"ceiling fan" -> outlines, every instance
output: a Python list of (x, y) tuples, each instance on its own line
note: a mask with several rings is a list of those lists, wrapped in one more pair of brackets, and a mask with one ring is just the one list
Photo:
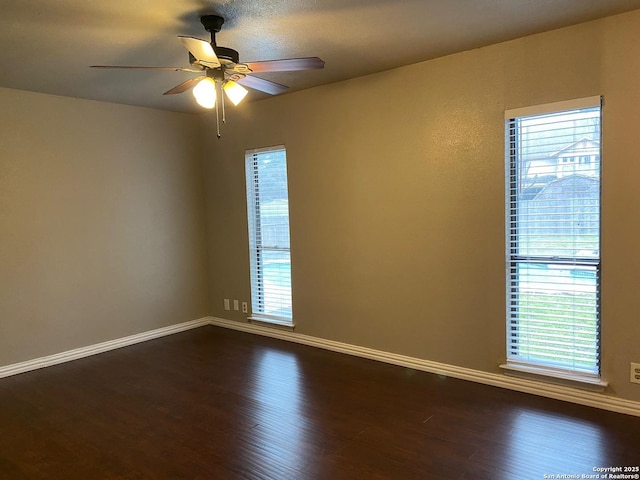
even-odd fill
[[(164, 92), (164, 95), (180, 94), (192, 88), (197, 102), (205, 108), (211, 109), (218, 105), (218, 97), (216, 92), (219, 88), (235, 106), (248, 94), (246, 87), (273, 95), (286, 91), (288, 87), (262, 78), (252, 76), (251, 73), (278, 72), (323, 69), (325, 62), (317, 57), (310, 57), (249, 62), (240, 63), (238, 52), (230, 48), (217, 45), (215, 35), (220, 31), (224, 21), (223, 17), (216, 15), (203, 15), (200, 20), (204, 27), (211, 35), (211, 43), (188, 35), (178, 37), (189, 53), (189, 67), (118, 66), (114, 65), (92, 65), (91, 68), (119, 69), (139, 69), (164, 70), (199, 73), (200, 75), (189, 79)], [(220, 95), (224, 121), (224, 95)]]

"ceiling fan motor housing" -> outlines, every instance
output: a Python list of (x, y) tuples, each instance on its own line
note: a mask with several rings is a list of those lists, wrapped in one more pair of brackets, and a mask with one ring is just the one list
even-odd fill
[(239, 54), (237, 51), (230, 48), (217, 46), (214, 43), (212, 46), (216, 55), (221, 61), (227, 61), (222, 63), (235, 63), (235, 64), (239, 63)]
[(224, 81), (225, 77), (224, 70), (220, 68), (210, 68), (205, 71), (205, 75), (210, 78), (214, 80)]
[(203, 15), (200, 20), (206, 31), (211, 32), (211, 46), (219, 59), (225, 61), (224, 63), (239, 63), (239, 55), (237, 51), (226, 47), (217, 46), (215, 37), (215, 33), (218, 33), (224, 23), (224, 18), (217, 15)]

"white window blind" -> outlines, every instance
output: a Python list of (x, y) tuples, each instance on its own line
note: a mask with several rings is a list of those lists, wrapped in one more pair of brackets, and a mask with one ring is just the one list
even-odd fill
[(260, 320), (289, 325), (292, 323), (291, 270), (286, 152), (283, 146), (247, 151), (245, 155), (246, 168), (248, 219), (252, 308), (252, 317)]
[(588, 380), (600, 378), (600, 246), (601, 113), (600, 96), (586, 99), (506, 112), (507, 242), (507, 366), (532, 370), (553, 376)]

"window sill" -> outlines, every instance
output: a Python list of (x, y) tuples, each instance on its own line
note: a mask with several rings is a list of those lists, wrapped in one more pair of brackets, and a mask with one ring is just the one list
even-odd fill
[(538, 367), (530, 365), (507, 363), (499, 366), (504, 371), (505, 375), (521, 378), (541, 381), (554, 384), (574, 387), (586, 390), (598, 392), (603, 392), (609, 383), (597, 377), (575, 373), (565, 372), (560, 370), (543, 367)]
[(260, 325), (266, 326), (273, 327), (284, 330), (293, 331), (295, 326), (292, 320), (274, 317), (265, 316), (257, 315), (250, 315), (247, 319), (250, 323)]

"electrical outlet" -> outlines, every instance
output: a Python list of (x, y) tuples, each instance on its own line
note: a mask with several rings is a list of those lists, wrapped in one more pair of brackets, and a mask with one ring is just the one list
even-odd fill
[(248, 303), (246, 302), (242, 302), (242, 312), (244, 313), (248, 313)]
[(230, 300), (225, 298), (224, 301), (224, 309), (228, 311), (229, 309), (230, 311)]
[(233, 302), (233, 306), (235, 311), (238, 311), (239, 309), (239, 301), (236, 299), (234, 299)]
[(631, 363), (630, 366), (630, 382), (640, 384), (640, 363)]

